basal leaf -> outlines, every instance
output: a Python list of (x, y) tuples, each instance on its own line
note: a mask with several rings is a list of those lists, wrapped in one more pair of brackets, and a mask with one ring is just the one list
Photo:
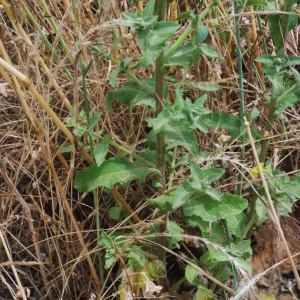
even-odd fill
[(80, 191), (84, 192), (88, 192), (94, 190), (99, 187), (111, 188), (117, 184), (127, 184), (134, 179), (137, 179), (142, 182), (145, 180), (146, 176), (152, 173), (159, 174), (157, 169), (145, 167), (137, 163), (132, 163), (123, 158), (115, 157), (107, 160), (99, 167), (95, 164), (90, 166), (83, 170), (78, 172), (75, 177), (74, 184), (75, 188)]

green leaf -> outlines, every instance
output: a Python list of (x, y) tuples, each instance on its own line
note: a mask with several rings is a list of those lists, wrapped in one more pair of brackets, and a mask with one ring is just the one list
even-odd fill
[(192, 178), (193, 181), (201, 182), (205, 184), (206, 185), (208, 185), (215, 181), (219, 180), (225, 173), (225, 170), (221, 168), (214, 168), (204, 169), (199, 167), (195, 162), (191, 162), (190, 167)]
[(197, 23), (196, 41), (196, 43), (201, 44), (207, 37), (209, 32), (209, 28), (207, 26), (203, 25), (201, 18), (197, 18), (199, 19)]
[(201, 285), (200, 285), (197, 287), (197, 291), (193, 299), (196, 300), (216, 300), (217, 298), (217, 297), (212, 291)]
[(211, 126), (214, 128), (222, 128), (228, 130), (228, 132), (233, 138), (237, 138), (240, 136), (241, 132), (241, 128), (243, 128), (243, 124), (241, 119), (231, 114), (223, 113), (225, 112), (222, 112), (218, 113), (213, 113), (205, 115), (202, 118), (205, 123), (209, 126)]
[[(116, 90), (112, 90), (108, 92), (105, 102), (106, 108), (112, 113), (112, 102), (115, 100), (122, 104), (133, 106), (140, 106), (144, 105), (153, 108), (156, 106), (156, 101), (153, 95), (150, 95), (148, 90), (143, 89), (138, 83), (129, 81), (121, 88)], [(144, 83), (150, 87), (152, 87), (153, 81), (149, 80), (144, 81)]]
[(245, 214), (243, 213), (238, 214), (234, 215), (227, 219), (227, 226), (229, 231), (234, 235), (239, 238), (244, 238), (244, 234), (245, 234), (244, 230), (246, 225), (247, 218)]
[(132, 266), (134, 271), (138, 272), (139, 271), (146, 265), (147, 261), (145, 254), (142, 249), (138, 246), (136, 245), (132, 245), (130, 251), (129, 250), (127, 255), (128, 259), (128, 264)]
[(143, 52), (142, 60), (134, 67), (136, 68), (145, 67), (151, 65), (156, 59), (159, 55), (165, 45), (165, 42), (168, 41), (180, 26), (177, 23), (165, 21), (157, 23), (150, 28), (143, 28), (138, 31), (137, 35), (140, 46)]
[(216, 50), (210, 46), (205, 44), (204, 44), (200, 46), (201, 52), (206, 56), (213, 58), (217, 58), (222, 59), (222, 56), (219, 54), (217, 50)]
[(61, 153), (67, 153), (71, 152), (75, 150), (75, 147), (72, 143), (71, 145), (65, 146), (60, 148), (59, 151)]
[(119, 220), (122, 212), (122, 208), (120, 207), (111, 207), (108, 212), (109, 214), (109, 218), (113, 220)]
[(291, 198), (295, 200), (299, 198), (300, 198), (300, 176), (298, 173), (298, 175), (292, 178), (290, 182), (284, 184), (282, 188), (282, 191), (288, 194)]
[(117, 255), (112, 238), (105, 233), (103, 231), (99, 240), (98, 245), (98, 247), (103, 247), (105, 250), (105, 269), (109, 269), (117, 259)]
[(91, 130), (98, 124), (101, 118), (102, 114), (102, 112), (97, 112), (99, 113), (95, 113), (89, 120), (88, 129)]
[(139, 181), (143, 182), (150, 173), (159, 173), (157, 169), (145, 167), (141, 165), (136, 162), (132, 163), (123, 158), (115, 157), (107, 160), (99, 167), (95, 164), (90, 166), (83, 170), (78, 172), (75, 177), (74, 184), (75, 188), (80, 191), (84, 192), (88, 192), (94, 190), (99, 187), (111, 188), (117, 184), (127, 184), (134, 179), (138, 179)]
[(151, 15), (149, 16), (142, 16), (138, 13), (133, 13), (125, 12), (122, 14), (124, 18), (122, 19), (115, 19), (111, 22), (113, 23), (120, 26), (124, 26), (129, 27), (133, 30), (136, 30), (142, 27), (149, 27), (154, 24), (156, 23), (158, 16)]
[(154, 12), (155, 4), (155, 0), (149, 0), (145, 6), (143, 11), (142, 16), (152, 16)]
[(287, 94), (283, 97), (282, 97), (280, 101), (277, 102), (276, 109), (275, 113), (278, 115), (285, 111), (285, 109), (299, 102), (300, 102), (300, 85), (299, 88), (295, 91), (292, 93)]
[(190, 127), (188, 123), (184, 122), (180, 122), (179, 124), (168, 124), (164, 127), (165, 137), (165, 138), (167, 149), (171, 149), (177, 146), (182, 146), (186, 149), (192, 153), (196, 153), (199, 149), (197, 137), (193, 131)]
[(203, 283), (201, 274), (199, 272), (196, 268), (189, 264), (187, 264), (185, 268), (185, 276), (188, 282), (193, 285), (199, 285)]
[(99, 167), (104, 161), (107, 153), (109, 149), (110, 142), (110, 138), (109, 136), (105, 136), (100, 143), (95, 146), (94, 149), (94, 156), (97, 167)]
[(188, 43), (188, 44), (178, 47), (174, 54), (170, 56), (164, 64), (164, 66), (182, 66), (186, 68), (187, 68), (191, 65), (196, 63), (199, 59), (200, 53), (200, 48), (195, 45), (191, 43)]
[[(274, 14), (267, 14), (268, 24), (269, 29), (271, 37), (272, 38), (274, 43), (277, 50), (278, 51), (282, 48), (285, 42), (285, 41), (282, 39), (287, 37), (283, 37), (282, 33), (285, 29), (283, 27), (285, 23), (288, 23), (288, 31), (292, 30), (296, 24), (295, 19), (294, 17), (289, 15), (292, 11), (292, 7), (296, 2), (296, 0), (291, 0), (287, 1), (283, 1), (278, 8), (278, 4), (274, 1), (270, 2), (267, 2), (265, 7), (267, 11), (272, 12), (273, 10)], [(278, 10), (280, 10), (284, 11), (286, 9), (287, 14), (285, 15), (278, 15)]]
[(173, 194), (169, 193), (165, 194), (164, 194), (157, 197), (149, 200), (150, 204), (160, 209), (165, 212), (171, 211), (172, 204), (174, 200), (174, 198)]
[(247, 208), (248, 204), (247, 200), (241, 197), (227, 193), (223, 193), (219, 202), (207, 195), (204, 195), (198, 200), (190, 202), (184, 205), (183, 209), (185, 217), (192, 216), (198, 216), (204, 221), (208, 222), (212, 222), (223, 219), (226, 219), (234, 215), (240, 214), (243, 210)]
[[(175, 247), (180, 249), (179, 242), (183, 240), (183, 239), (182, 235), (184, 234), (184, 230), (174, 221), (168, 220), (167, 223), (167, 233), (171, 234), (172, 235), (167, 237), (167, 247), (170, 249)], [(172, 236), (173, 233), (174, 236)]]

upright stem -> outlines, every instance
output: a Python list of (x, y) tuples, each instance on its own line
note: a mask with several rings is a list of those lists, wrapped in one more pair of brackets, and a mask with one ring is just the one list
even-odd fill
[[(163, 66), (165, 59), (163, 49), (156, 61), (156, 74), (155, 93), (157, 108), (157, 115), (163, 110), (164, 106), (164, 92), (165, 76)], [(159, 193), (161, 194), (165, 191), (166, 187), (165, 164), (165, 138), (164, 133), (165, 132), (161, 131), (156, 134), (156, 139), (157, 167), (161, 173), (161, 187)], [(158, 239), (158, 243), (159, 245), (157, 254), (159, 259), (166, 266), (166, 254), (165, 247), (166, 241), (165, 234), (166, 230), (167, 214), (161, 213), (162, 220), (159, 226)], [(167, 2), (166, 0), (156, 0), (156, 10), (158, 14), (158, 21), (162, 21), (166, 20)], [(163, 287), (165, 292), (169, 291), (169, 286), (168, 281), (166, 273), (165, 276), (161, 278), (161, 282), (160, 283)]]
[[(239, 85), (240, 107), (240, 117), (243, 118), (245, 113), (244, 88), (243, 90), (243, 74), (242, 59), (241, 48), (240, 37), (240, 33), (239, 16), (235, 16), (236, 36), (236, 41), (237, 59), (238, 63)], [(242, 183), (243, 177), (241, 173), (239, 173), (238, 178), (238, 182), (240, 182), (241, 183), (237, 185), (237, 193), (240, 195), (242, 192)], [(235, 0), (234, 3), (234, 11), (235, 15), (238, 15), (238, 4), (237, 0)], [(241, 145), (241, 150), (240, 159), (243, 161), (245, 153), (244, 146), (242, 146)], [(243, 145), (243, 141), (242, 139), (241, 144)]]

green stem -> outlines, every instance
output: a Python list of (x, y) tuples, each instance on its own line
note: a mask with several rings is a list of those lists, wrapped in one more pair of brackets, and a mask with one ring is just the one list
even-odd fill
[[(164, 95), (165, 75), (163, 67), (165, 60), (165, 56), (163, 50), (156, 61), (155, 95), (157, 107), (157, 115), (164, 109)], [(156, 134), (156, 151), (157, 159), (156, 163), (159, 170), (161, 174), (161, 187), (158, 194), (163, 194), (166, 188), (165, 155), (165, 136), (163, 131), (161, 131)], [(158, 243), (161, 247), (158, 247), (157, 255), (159, 260), (166, 266), (166, 253), (165, 249), (166, 243), (166, 238), (164, 235), (166, 231), (167, 224), (168, 214), (160, 211), (160, 215), (162, 219), (161, 223), (159, 224), (158, 235)], [(158, 14), (158, 21), (166, 21), (167, 4), (167, 0), (156, 0), (156, 6)], [(160, 284), (162, 285), (165, 292), (169, 292), (169, 284), (167, 274), (165, 274), (162, 276)]]
[[(239, 79), (238, 77), (239, 84), (240, 106), (240, 115), (241, 119), (244, 117), (245, 111), (244, 90), (243, 85), (243, 67), (241, 49), (240, 24), (239, 26), (240, 17), (236, 16), (235, 18), (236, 34), (236, 44), (238, 67), (238, 71)], [(243, 181), (243, 177), (242, 173), (239, 173), (237, 181), (240, 183), (237, 186), (237, 194), (240, 195), (242, 194)], [(244, 147), (245, 146), (241, 146), (240, 158), (242, 162), (243, 161), (245, 156), (245, 151)], [(238, 9), (239, 9), (237, 0), (235, 0), (234, 3), (234, 14), (238, 16)], [(245, 144), (244, 143), (242, 137), (241, 144), (241, 145)]]

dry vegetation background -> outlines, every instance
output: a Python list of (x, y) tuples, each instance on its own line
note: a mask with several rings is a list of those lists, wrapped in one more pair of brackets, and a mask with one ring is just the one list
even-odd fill
[[(0, 56), (7, 64), (0, 67), (0, 281), (0, 299), (100, 299), (96, 297), (101, 291), (104, 299), (114, 299), (115, 283), (120, 272), (117, 266), (100, 279), (99, 272), (100, 265), (97, 247), (98, 234), (97, 229), (122, 228), (128, 225), (123, 222), (112, 222), (108, 217), (108, 210), (117, 200), (121, 202), (125, 199), (141, 220), (146, 220), (152, 211), (145, 202), (152, 190), (151, 186), (146, 183), (116, 190), (113, 198), (99, 191), (87, 194), (77, 192), (73, 187), (74, 174), (93, 161), (83, 148), (62, 155), (59, 150), (73, 142), (78, 143), (70, 130), (63, 123), (73, 105), (79, 110), (83, 105), (80, 61), (86, 66), (92, 60), (91, 68), (86, 78), (90, 111), (94, 113), (101, 111), (104, 117), (98, 127), (105, 130), (115, 141), (133, 150), (141, 148), (148, 134), (140, 120), (145, 111), (139, 108), (133, 113), (134, 126), (128, 123), (127, 107), (117, 106), (111, 116), (107, 113), (104, 103), (106, 94), (109, 88), (108, 79), (113, 66), (109, 61), (94, 54), (90, 47), (100, 44), (110, 50), (115, 43), (115, 37), (107, 21), (120, 17), (122, 12), (131, 8), (129, 1), (104, 1), (104, 6), (96, 1), (78, 0), (74, 8), (69, 0), (59, 1), (10, 1), (0, 0), (1, 22)], [(219, 27), (214, 26), (213, 20), (206, 19), (206, 25), (210, 27), (209, 43), (225, 57), (223, 61), (202, 59), (189, 73), (191, 79), (198, 78), (202, 81), (218, 82), (223, 87), (220, 91), (213, 94), (213, 109), (234, 113), (238, 106), (238, 78), (236, 74), (237, 63), (233, 51), (235, 40), (233, 18), (230, 14), (230, 1), (223, 1), (223, 6), (216, 7), (216, 14), (219, 19)], [(299, 108), (295, 106), (286, 111), (273, 129), (273, 136), (268, 155), (274, 159), (281, 170), (292, 173), (299, 172), (299, 143), (300, 135)], [(245, 78), (245, 97), (247, 107), (255, 107), (262, 112), (259, 127), (264, 125), (264, 104), (265, 92), (253, 70), (253, 60), (259, 53), (256, 43), (256, 29), (250, 15), (250, 24), (241, 22), (243, 35), (242, 45), (246, 48), (243, 54)], [(266, 259), (274, 254), (269, 249), (279, 242), (271, 238), (272, 226), (261, 228), (255, 232), (262, 256), (258, 258), (261, 270), (271, 267), (274, 261)], [(116, 27), (114, 33), (120, 36), (120, 43), (114, 52), (117, 58), (139, 51), (134, 35)], [(177, 12), (193, 9), (197, 12), (206, 7), (208, 1), (175, 1)], [(293, 220), (287, 219), (285, 232), (299, 240), (300, 232), (297, 223), (299, 212), (296, 206)], [(222, 132), (199, 135), (203, 149), (211, 149), (213, 143), (217, 144)], [(299, 26), (288, 38), (288, 52), (299, 56)], [(234, 190), (236, 170), (231, 169), (223, 183), (228, 191)], [(223, 150), (228, 160), (236, 159), (234, 144)], [(173, 69), (169, 72), (178, 77), (182, 76), (181, 69)], [(265, 27), (265, 41), (273, 47)], [(298, 242), (291, 245), (294, 252), (299, 252)], [(281, 276), (272, 278), (276, 287)], [(184, 169), (177, 176), (177, 180), (185, 176)], [(190, 98), (195, 99), (199, 96), (191, 92)], [(251, 167), (251, 158), (244, 163)], [(292, 271), (288, 266), (285, 274)], [(8, 73), (9, 65), (14, 67)], [(169, 10), (168, 18), (172, 17)], [(263, 236), (266, 241), (259, 239)]]

